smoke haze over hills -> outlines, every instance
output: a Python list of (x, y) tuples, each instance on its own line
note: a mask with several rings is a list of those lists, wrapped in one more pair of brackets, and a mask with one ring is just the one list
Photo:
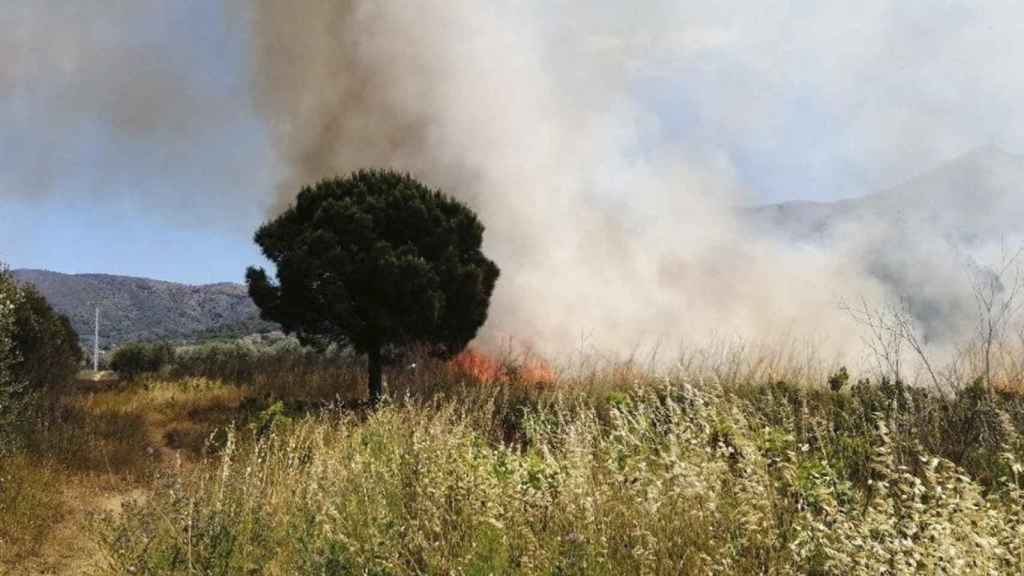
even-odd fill
[[(310, 1), (292, 3), (232, 0), (196, 5), (25, 2), (0, 17), (0, 103), (32, 137), (18, 151), (19, 161), (0, 182), (0, 199), (62, 193), (114, 199), (196, 230), (247, 230), (288, 203), (304, 184), (366, 166), (398, 167), (468, 202), (486, 223), (485, 249), (504, 269), (483, 339), (517, 338), (554, 354), (583, 345), (617, 351), (717, 336), (831, 338), (821, 346), (840, 352), (856, 348), (860, 339), (838, 302), (862, 298), (879, 302), (908, 293), (927, 302), (929, 331), (936, 340), (963, 329), (971, 303), (964, 263), (989, 261), (1021, 212), (1019, 162), (998, 152), (984, 152), (891, 193), (834, 208), (771, 209), (797, 236), (826, 235), (827, 241), (799, 242), (735, 215), (734, 205), (787, 196), (829, 200), (887, 187), (986, 141), (1016, 148), (1024, 119), (1015, 109), (1024, 92), (1015, 72), (1024, 43), (1013, 22), (1024, 21), (1018, 7), (958, 3), (740, 3), (490, 2)], [(67, 134), (100, 129), (112, 151), (133, 149), (130, 176), (119, 177), (126, 155), (68, 152)], [(947, 234), (966, 214), (974, 214), (965, 234)], [(199, 42), (187, 42), (197, 14), (203, 23)], [(965, 190), (992, 197), (988, 213)], [(87, 163), (95, 178), (71, 178)], [(912, 226), (890, 217), (910, 213)]]

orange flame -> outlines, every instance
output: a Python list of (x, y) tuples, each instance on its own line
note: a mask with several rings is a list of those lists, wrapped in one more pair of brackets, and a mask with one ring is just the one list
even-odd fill
[(547, 363), (534, 356), (528, 356), (511, 361), (501, 362), (492, 356), (473, 348), (467, 348), (448, 362), (450, 367), (471, 377), (481, 382), (500, 382), (519, 381), (531, 383), (553, 383), (556, 377), (555, 373)]

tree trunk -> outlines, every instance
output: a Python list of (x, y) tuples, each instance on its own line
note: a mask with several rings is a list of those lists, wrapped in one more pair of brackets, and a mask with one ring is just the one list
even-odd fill
[(383, 394), (381, 356), (380, 347), (374, 347), (368, 353), (369, 397), (371, 404), (376, 405), (378, 404)]

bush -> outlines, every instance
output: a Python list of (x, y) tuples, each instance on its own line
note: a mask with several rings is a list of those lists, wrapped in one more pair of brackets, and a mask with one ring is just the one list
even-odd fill
[(175, 358), (175, 349), (167, 343), (130, 343), (117, 348), (110, 359), (110, 367), (121, 376), (128, 379), (134, 379), (144, 374), (159, 372), (173, 363)]
[(67, 318), (55, 312), (41, 295), (32, 287), (18, 285), (6, 269), (0, 264), (0, 453), (9, 452), (26, 437), (25, 429), (15, 434), (15, 425), (25, 424), (33, 409), (43, 407), (33, 400), (40, 398), (39, 392), (52, 391), (70, 382), (81, 360), (81, 353), (77, 338)]
[(4, 452), (9, 442), (8, 435), (15, 418), (15, 403), (22, 386), (16, 375), (14, 370), (19, 358), (14, 342), (15, 316), (20, 295), (16, 285), (4, 266), (0, 264), (0, 455)]
[(78, 338), (67, 317), (56, 312), (36, 289), (30, 286), (19, 286), (20, 299), (14, 315), (14, 344), (20, 358), (14, 365), (15, 377), (35, 390), (53, 390), (68, 385), (73, 379), (83, 358)]

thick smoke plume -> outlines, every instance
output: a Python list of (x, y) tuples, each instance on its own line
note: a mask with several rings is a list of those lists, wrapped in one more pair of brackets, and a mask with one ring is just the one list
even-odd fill
[[(470, 203), (486, 223), (485, 249), (504, 269), (483, 338), (493, 346), (510, 337), (554, 356), (582, 347), (623, 353), (660, 346), (664, 354), (709, 338), (812, 340), (827, 353), (860, 350), (862, 333), (841, 302), (886, 302), (910, 294), (923, 339), (938, 344), (974, 329), (976, 307), (967, 270), (999, 258), (984, 232), (1014, 233), (1024, 208), (1016, 189), (1024, 179), (1024, 160), (995, 153), (968, 157), (949, 171), (915, 182), (907, 194), (878, 198), (855, 210), (839, 203), (827, 220), (808, 219), (818, 242), (779, 240), (752, 223), (736, 205), (767, 199), (850, 196), (887, 187), (986, 141), (1022, 149), (1024, 84), (1017, 73), (1024, 46), (1015, 25), (1024, 14), (1013, 4), (890, 2), (679, 2), (398, 0), (159, 2), (17, 0), (0, 12), (0, 113), (3, 121), (0, 199), (55, 198), (119, 203), (177, 226), (198, 224), (247, 236), (259, 220), (287, 205), (304, 184), (370, 166), (399, 168)], [(815, 211), (795, 211), (798, 222)]]
[(554, 38), (524, 4), (467, 2), (405, 2), (348, 0), (289, 3), (266, 1), (241, 9), (251, 23), (253, 91), (256, 107), (270, 126), (273, 144), (287, 171), (277, 189), (277, 206), (289, 203), (302, 184), (367, 166), (385, 166), (408, 171), (472, 204), (488, 227), (484, 247), (504, 269), (484, 338), (515, 337), (553, 353), (583, 345), (620, 352), (660, 344), (672, 348), (684, 337), (825, 333), (838, 315), (836, 286), (875, 290), (854, 272), (822, 254), (785, 252), (742, 233), (731, 207), (742, 198), (727, 163), (668, 147), (644, 148), (658, 127), (630, 97), (629, 72), (620, 60), (602, 57), (575, 38)]

